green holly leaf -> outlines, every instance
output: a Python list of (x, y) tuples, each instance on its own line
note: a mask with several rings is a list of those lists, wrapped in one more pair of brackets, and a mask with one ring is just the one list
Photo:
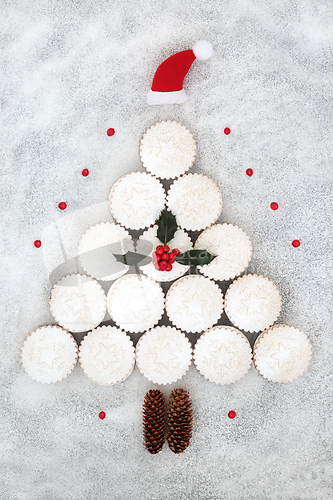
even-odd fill
[(211, 262), (217, 257), (212, 255), (206, 250), (202, 250), (192, 249), (178, 255), (175, 260), (179, 263), (183, 265), (189, 265), (202, 266)]
[(177, 227), (176, 217), (172, 213), (172, 212), (165, 209), (162, 211), (160, 216), (158, 220), (157, 238), (160, 240), (163, 245), (165, 245), (173, 239), (174, 235), (177, 230), (178, 226)]
[(117, 261), (129, 266), (135, 266), (137, 265), (144, 266), (152, 262), (152, 258), (146, 255), (140, 254), (133, 252), (130, 251), (125, 254), (113, 254)]

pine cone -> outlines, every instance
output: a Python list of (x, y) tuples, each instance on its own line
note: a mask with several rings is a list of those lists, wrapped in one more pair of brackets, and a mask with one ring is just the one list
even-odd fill
[(174, 389), (170, 396), (170, 408), (168, 411), (168, 422), (167, 441), (170, 448), (174, 453), (182, 453), (189, 446), (192, 435), (192, 423), (193, 419), (192, 402), (187, 391), (183, 389)]
[(143, 408), (143, 429), (144, 445), (151, 454), (155, 454), (161, 451), (165, 441), (166, 423), (166, 403), (163, 394), (158, 390), (151, 390), (145, 394)]

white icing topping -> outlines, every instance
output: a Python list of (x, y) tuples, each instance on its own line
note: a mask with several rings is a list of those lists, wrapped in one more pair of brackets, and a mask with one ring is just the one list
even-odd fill
[(137, 366), (143, 375), (151, 381), (155, 383), (162, 384), (172, 383), (180, 379), (187, 371), (191, 362), (192, 352), (190, 342), (182, 332), (172, 327), (161, 326), (153, 329), (145, 333), (140, 339), (137, 346), (136, 353)]
[(44, 383), (54, 383), (63, 379), (69, 375), (75, 366), (77, 359), (77, 345), (73, 337), (65, 330), (57, 326), (46, 326), (37, 329), (28, 336), (22, 347), (21, 358), (22, 364), (27, 374), (35, 380)]
[(96, 329), (89, 333), (84, 338), (81, 344), (79, 358), (81, 366), (84, 372), (90, 379), (99, 384), (106, 385), (112, 385), (123, 381), (130, 375), (134, 367), (135, 356), (133, 343), (127, 334), (116, 327), (104, 326)]
[(221, 291), (217, 285), (212, 281), (202, 276), (190, 275), (180, 279), (173, 284), (167, 294), (166, 299), (166, 310), (171, 322), (176, 326), (185, 331), (190, 332), (200, 332), (209, 328), (218, 320), (223, 311), (223, 299)]
[(94, 253), (90, 251), (97, 249), (101, 249), (107, 245), (111, 245), (112, 243), (121, 242), (126, 239), (131, 239), (131, 237), (127, 231), (121, 226), (117, 224), (108, 222), (98, 224), (91, 227), (83, 234), (79, 243), (78, 248), (79, 260), (85, 272), (95, 278), (107, 281), (115, 280), (125, 274), (130, 267), (119, 263), (110, 262), (109, 268), (113, 271), (112, 274), (105, 276), (96, 275), (96, 261), (101, 257), (98, 252)]
[(252, 354), (250, 345), (246, 337), (240, 332), (234, 328), (223, 326), (217, 326), (205, 332), (201, 337), (196, 344), (194, 351), (194, 362), (201, 374), (210, 381), (219, 384), (228, 384), (233, 383), (239, 380), (247, 373), (251, 366)]
[(195, 249), (206, 249), (212, 255), (218, 256), (209, 264), (199, 267), (200, 270), (204, 275), (217, 280), (228, 280), (234, 278), (245, 270), (250, 260), (252, 252), (251, 242), (245, 232), (241, 229), (230, 224), (219, 224), (207, 228), (198, 238), (195, 244)]
[(185, 173), (192, 165), (195, 157), (196, 149), (195, 142), (191, 133), (182, 125), (173, 121), (165, 121), (156, 124), (149, 129), (142, 138), (140, 151), (141, 157), (144, 167), (150, 172), (158, 177), (169, 179), (173, 178)]
[(312, 352), (310, 343), (306, 335), (296, 328), (286, 325), (275, 325), (261, 334), (258, 338), (254, 347), (254, 357), (255, 365), (260, 373), (266, 378), (272, 382), (285, 383), (294, 380), (304, 373), (310, 362)]
[(167, 198), (167, 206), (177, 218), (177, 223), (183, 228), (191, 230), (199, 230), (203, 229), (216, 221), (220, 214), (222, 209), (222, 196), (216, 184), (209, 178), (200, 174), (188, 174), (176, 180), (171, 186)]
[(111, 190), (109, 198), (109, 204), (111, 212), (115, 219), (121, 224), (131, 229), (142, 229), (154, 223), (164, 208), (165, 202), (165, 192), (161, 183), (154, 177), (149, 174), (141, 172), (135, 172), (119, 179), (115, 184)]
[[(172, 263), (172, 270), (167, 272), (157, 270), (152, 263), (141, 267), (143, 273), (157, 281), (162, 282), (171, 281), (180, 277), (187, 272), (190, 266), (184, 266), (176, 262)], [(181, 229), (178, 229), (175, 234), (173, 239), (168, 244), (171, 250), (177, 248), (182, 253), (192, 248), (192, 243), (189, 237), (185, 231)], [(141, 240), (150, 241), (153, 245), (153, 249), (150, 255), (155, 251), (157, 246), (162, 244), (156, 235), (158, 226), (155, 225), (144, 232), (140, 237)]]
[(87, 276), (77, 274), (65, 277), (55, 285), (51, 292), (50, 309), (53, 316), (60, 325), (72, 332), (81, 332), (93, 329), (103, 320), (106, 310), (106, 299), (104, 291), (97, 281)]
[(281, 298), (278, 290), (275, 284), (266, 277), (255, 275), (245, 275), (232, 283), (228, 289), (225, 298), (225, 310), (228, 317), (235, 326), (249, 332), (257, 332), (266, 328), (273, 324), (277, 318), (281, 310)]
[(130, 332), (141, 332), (147, 330), (157, 324), (163, 313), (164, 307), (164, 295), (161, 287), (154, 280), (142, 275), (127, 275), (116, 281), (111, 287), (108, 293), (107, 300), (107, 305), (111, 318), (123, 329)]

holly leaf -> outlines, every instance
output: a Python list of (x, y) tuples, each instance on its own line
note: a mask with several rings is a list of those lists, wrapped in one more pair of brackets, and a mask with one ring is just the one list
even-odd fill
[(141, 254), (134, 252), (129, 251), (125, 254), (113, 254), (117, 261), (129, 266), (135, 266), (137, 265), (144, 266), (152, 262), (152, 258), (146, 255)]
[(202, 250), (192, 249), (178, 255), (175, 260), (180, 264), (185, 265), (189, 265), (202, 266), (211, 262), (217, 257), (212, 255), (206, 250)]
[(165, 209), (162, 211), (160, 216), (158, 220), (157, 238), (161, 241), (163, 245), (166, 245), (169, 241), (173, 239), (174, 235), (177, 230), (178, 226), (177, 227), (176, 217), (172, 213), (172, 212)]

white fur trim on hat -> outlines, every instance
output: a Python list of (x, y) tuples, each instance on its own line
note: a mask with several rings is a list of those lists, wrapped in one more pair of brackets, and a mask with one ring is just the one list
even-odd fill
[(147, 101), (148, 105), (167, 104), (181, 104), (187, 100), (187, 95), (184, 89), (179, 91), (161, 92), (149, 90), (147, 97)]

